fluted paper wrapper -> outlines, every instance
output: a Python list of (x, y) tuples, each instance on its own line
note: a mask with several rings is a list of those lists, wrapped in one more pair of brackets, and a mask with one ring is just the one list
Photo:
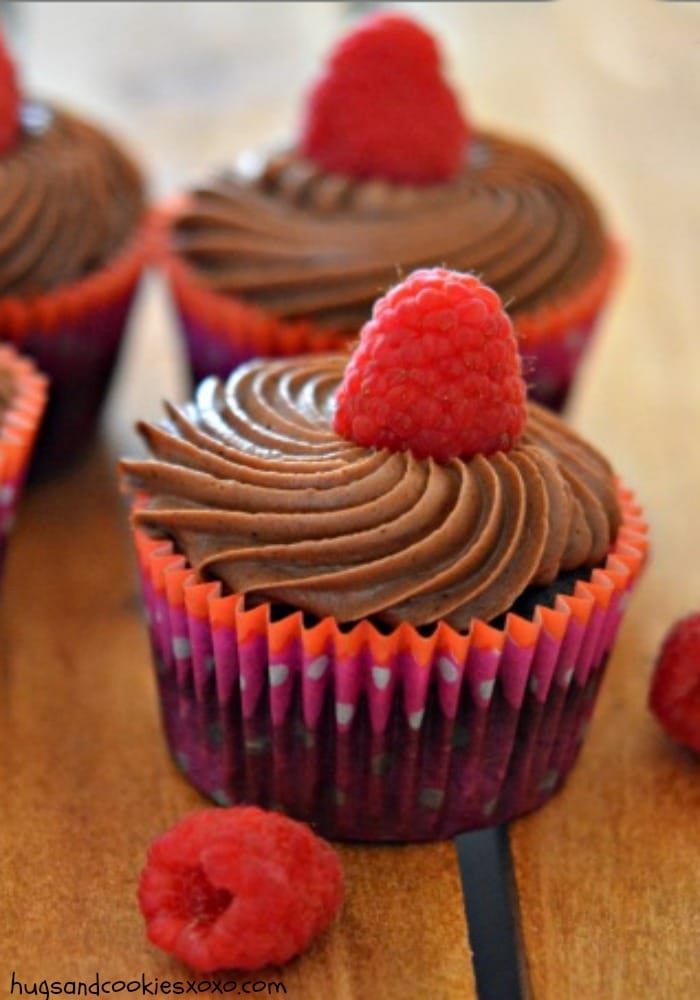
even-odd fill
[(114, 371), (129, 311), (149, 249), (150, 229), (147, 222), (119, 257), (110, 264), (77, 282), (28, 299), (0, 297), (0, 340), (11, 343), (17, 350), (32, 357), (51, 382), (49, 401), (36, 451), (35, 462), (41, 475), (57, 471), (77, 457), (90, 442)]
[(14, 521), (16, 507), (22, 491), (27, 470), (46, 403), (47, 391), (47, 381), (30, 360), (21, 356), (9, 345), (0, 345), (0, 369), (10, 373), (14, 381), (14, 393), (11, 403), (0, 418), (0, 570), (3, 564), (7, 541)]
[(197, 384), (206, 376), (214, 374), (225, 379), (236, 366), (256, 357), (280, 357), (347, 349), (356, 337), (321, 328), (307, 320), (284, 321), (237, 297), (213, 292), (198, 281), (193, 271), (176, 257), (161, 258), (176, 307), (193, 382)]
[[(349, 335), (318, 326), (307, 320), (284, 320), (236, 296), (213, 292), (199, 280), (191, 267), (168, 248), (168, 223), (173, 209), (165, 207), (158, 215), (158, 257), (167, 277), (178, 315), (194, 385), (212, 373), (224, 379), (240, 364), (255, 357), (279, 357), (333, 350), (347, 350), (360, 332)], [(620, 249), (611, 242), (605, 258), (590, 281), (564, 298), (558, 298), (535, 311), (517, 316), (514, 321), (532, 398), (556, 410), (563, 407), (579, 366), (593, 339), (619, 267)]]
[(537, 608), (532, 622), (511, 614), (502, 630), (475, 619), (468, 634), (459, 634), (443, 622), (428, 639), (406, 624), (383, 636), (367, 621), (347, 630), (330, 618), (308, 628), (297, 611), (275, 621), (267, 604), (247, 611), (240, 595), (222, 596), (218, 583), (200, 583), (173, 546), (137, 530), (135, 536), (166, 734), (175, 762), (199, 790), (221, 804), (246, 802), (279, 809), (310, 823), (322, 834), (335, 839), (421, 841), (448, 838), (459, 832), (508, 821), (541, 805), (562, 783), (576, 758), (627, 598), (646, 554), (646, 528), (632, 494), (620, 487), (624, 521), (605, 567), (592, 571), (590, 581), (578, 583), (574, 596), (558, 596), (555, 608)]
[(518, 316), (515, 322), (526, 377), (531, 384), (528, 395), (555, 410), (563, 409), (581, 364), (593, 341), (621, 266), (622, 252), (619, 245), (610, 241), (605, 258), (591, 280), (580, 289), (529, 314)]

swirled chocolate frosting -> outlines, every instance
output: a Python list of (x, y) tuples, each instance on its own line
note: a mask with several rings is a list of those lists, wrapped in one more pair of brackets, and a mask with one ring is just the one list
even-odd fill
[(372, 304), (401, 273), (434, 265), (475, 272), (500, 294), (514, 318), (580, 290), (594, 276), (606, 254), (606, 239), (598, 212), (581, 187), (555, 162), (532, 148), (483, 132), (471, 142), (461, 172), (451, 181), (433, 186), (414, 187), (375, 180), (357, 180), (328, 174), (291, 152), (274, 153), (220, 176), (192, 192), (172, 224), (172, 246), (211, 290), (241, 297), (284, 319), (304, 318), (341, 332), (356, 332), (371, 313)]
[(202, 578), (217, 579), (252, 602), (267, 600), (346, 622), (369, 617), (392, 624), (407, 621), (419, 626), (442, 620), (466, 630), (474, 616), (490, 620), (505, 612), (530, 584), (552, 582), (561, 571), (598, 564), (606, 555), (617, 530), (619, 514), (612, 471), (607, 461), (550, 412), (530, 403), (525, 434), (512, 450), (441, 464), (403, 452), (364, 449), (336, 435), (332, 427), (333, 398), (347, 359), (340, 355), (314, 355), (303, 358), (252, 362), (236, 370), (225, 384), (212, 377), (201, 384), (192, 403), (181, 407), (167, 406), (168, 421), (161, 426), (139, 425), (153, 458), (122, 463), (130, 486), (147, 494), (147, 504), (134, 514), (136, 523), (173, 540)]
[(143, 183), (138, 169), (109, 137), (95, 127), (70, 114), (41, 105), (32, 105), (25, 113), (25, 126), (16, 147), (0, 157), (0, 296), (30, 297), (80, 279), (107, 264), (125, 245), (145, 210)]

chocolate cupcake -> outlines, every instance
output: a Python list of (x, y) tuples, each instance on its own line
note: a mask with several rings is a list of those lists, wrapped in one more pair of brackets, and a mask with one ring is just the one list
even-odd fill
[(0, 337), (32, 356), (51, 379), (51, 395), (39, 445), (39, 461), (45, 470), (61, 468), (82, 452), (90, 440), (109, 384), (144, 258), (145, 197), (142, 176), (130, 158), (100, 129), (51, 103), (20, 98), (12, 66), (0, 42), (0, 267)]
[(278, 807), (317, 825), (327, 836), (372, 840), (428, 840), (511, 819), (542, 804), (564, 780), (576, 757), (629, 591), (646, 553), (645, 527), (633, 498), (619, 483), (607, 461), (552, 413), (525, 398), (512, 328), (495, 295), (470, 276), (418, 271), (378, 303), (352, 359), (336, 354), (251, 362), (238, 368), (225, 383), (209, 377), (186, 407), (168, 406), (165, 425), (139, 427), (153, 458), (123, 463), (135, 498), (133, 520), (167, 737), (176, 761), (198, 788), (219, 802), (243, 801)]
[(308, 99), (298, 140), (287, 147), (246, 155), (235, 169), (221, 172), (173, 203), (164, 213), (164, 257), (196, 380), (211, 372), (224, 376), (235, 364), (254, 356), (278, 356), (347, 346), (370, 315), (373, 301), (403, 272), (436, 264), (475, 272), (496, 289), (508, 307), (518, 333), (534, 398), (560, 407), (610, 289), (617, 255), (597, 208), (582, 186), (560, 165), (538, 149), (466, 122), (441, 75), (437, 50), (431, 37), (405, 17), (391, 14), (370, 19), (338, 45)]

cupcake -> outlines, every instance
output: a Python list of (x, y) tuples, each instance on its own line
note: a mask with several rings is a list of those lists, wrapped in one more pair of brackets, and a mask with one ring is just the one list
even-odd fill
[(50, 398), (38, 448), (40, 467), (45, 471), (60, 468), (81, 453), (90, 441), (111, 377), (144, 257), (142, 226), (145, 216), (144, 186), (140, 173), (127, 155), (100, 129), (52, 104), (21, 98), (13, 67), (0, 38), (0, 338), (32, 357), (51, 380)]
[(31, 361), (18, 355), (9, 345), (0, 345), (0, 571), (3, 565), (7, 540), (13, 523), (16, 506), (20, 495), (46, 401), (47, 385), (45, 377), (38, 372)]
[(426, 32), (403, 15), (382, 14), (367, 21), (340, 42), (308, 96), (296, 141), (242, 157), (237, 167), (219, 172), (162, 210), (162, 255), (181, 321), (193, 375), (197, 381), (211, 373), (225, 377), (236, 364), (256, 356), (284, 356), (346, 347), (369, 317), (374, 300), (404, 272), (435, 265), (475, 272), (499, 292), (515, 323), (533, 396), (553, 407), (561, 407), (609, 292), (617, 255), (593, 200), (565, 169), (538, 149), (469, 123), (442, 76), (437, 46)]
[(440, 270), (416, 272), (378, 303), (355, 352), (257, 360), (238, 367), (225, 382), (210, 376), (185, 407), (168, 406), (165, 424), (139, 426), (152, 457), (122, 464), (134, 500), (133, 523), (167, 738), (176, 762), (198, 789), (220, 803), (249, 802), (285, 810), (330, 837), (366, 840), (432, 840), (507, 820), (540, 806), (562, 783), (575, 761), (628, 595), (646, 552), (645, 527), (635, 500), (602, 456), (547, 409), (527, 401), (512, 326), (496, 295), (473, 276)]

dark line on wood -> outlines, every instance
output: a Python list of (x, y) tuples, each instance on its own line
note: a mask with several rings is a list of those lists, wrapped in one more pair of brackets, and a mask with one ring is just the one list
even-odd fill
[(518, 953), (511, 859), (506, 828), (500, 827), (461, 835), (455, 839), (478, 994), (480, 1000), (524, 1000), (525, 995), (520, 980), (520, 962)]

